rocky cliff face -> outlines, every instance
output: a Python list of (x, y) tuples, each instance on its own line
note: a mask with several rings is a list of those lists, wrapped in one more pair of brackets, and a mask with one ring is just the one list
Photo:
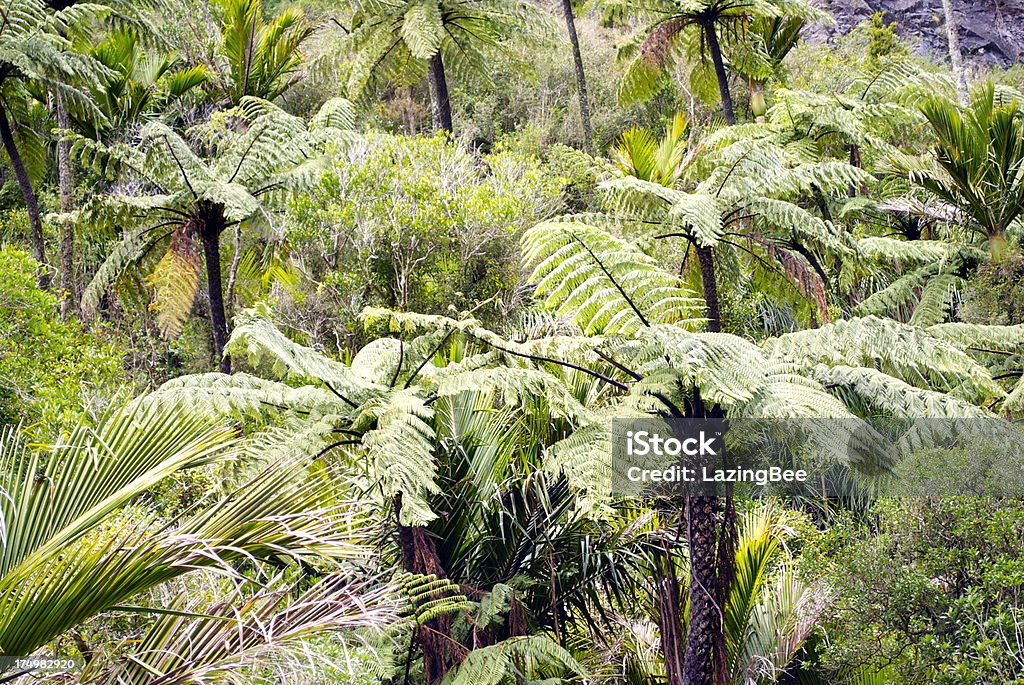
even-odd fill
[[(942, 0), (818, 0), (817, 5), (829, 11), (836, 18), (836, 25), (809, 33), (809, 37), (822, 39), (849, 31), (852, 27), (878, 11), (886, 12), (886, 22), (895, 22), (901, 36), (914, 44), (918, 52), (939, 58), (948, 54), (943, 15)], [(953, 0), (959, 20), (961, 47), (966, 60), (974, 60), (1005, 66), (1024, 61), (1024, 0)]]

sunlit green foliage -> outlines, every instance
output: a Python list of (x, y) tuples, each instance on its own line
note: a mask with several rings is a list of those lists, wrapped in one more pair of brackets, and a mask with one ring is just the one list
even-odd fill
[(124, 388), (126, 372), (121, 366), (127, 352), (115, 339), (101, 331), (86, 332), (77, 320), (62, 321), (59, 314), (59, 301), (53, 294), (40, 289), (35, 280), (36, 264), (24, 253), (10, 247), (1, 247), (0, 252), (0, 424), (28, 423), (31, 433), (42, 437), (54, 437), (72, 426), (83, 412), (101, 412), (111, 398)]

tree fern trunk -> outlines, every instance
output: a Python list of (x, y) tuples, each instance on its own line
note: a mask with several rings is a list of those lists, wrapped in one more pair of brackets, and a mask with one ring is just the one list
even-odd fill
[(713, 252), (711, 247), (697, 245), (696, 250), (700, 267), (702, 283), (707, 310), (708, 330), (712, 332), (717, 332), (721, 330), (719, 301)]
[(39, 284), (43, 287), (48, 287), (50, 280), (46, 266), (45, 246), (41, 216), (36, 195), (29, 176), (17, 147), (5, 107), (0, 106), (0, 138), (9, 158), (28, 213), (30, 232), (30, 244), (33, 257), (40, 265), (38, 276)]
[(728, 125), (735, 125), (736, 122), (728, 80), (728, 76), (725, 68), (721, 48), (717, 36), (715, 23), (712, 19), (702, 23), (710, 55), (713, 63), (720, 92), (724, 116)]
[(446, 75), (441, 53), (438, 51), (430, 60), (429, 67), (428, 82), (432, 104), (435, 128), (449, 133), (453, 131), (452, 115)]
[(571, 0), (562, 0), (562, 8), (572, 49), (575, 67), (579, 104), (584, 135), (584, 142), (586, 151), (591, 154), (595, 152), (592, 127), (588, 102), (588, 95), (586, 79)]
[[(452, 651), (451, 620), (448, 615), (443, 614), (426, 622), (418, 629), (417, 638), (423, 657), (424, 682), (430, 685), (440, 682), (448, 671), (456, 664), (456, 658)], [(439, 578), (446, 578), (447, 574), (438, 554), (436, 545), (424, 526), (406, 526), (399, 523), (397, 527), (399, 544), (404, 568), (407, 572), (423, 575), (433, 575)], [(397, 495), (394, 500), (396, 521), (400, 519), (402, 504), (401, 495)]]
[[(75, 271), (74, 250), (74, 226), (68, 221), (64, 221), (61, 230), (59, 252), (60, 275), (59, 284), (62, 295), (61, 314), (65, 319), (77, 313), (78, 285)], [(66, 215), (73, 210), (74, 174), (70, 153), (70, 143), (66, 140), (59, 138), (56, 145), (60, 211)], [(67, 130), (70, 126), (69, 120), (63, 97), (58, 92), (54, 97), (58, 128)]]
[(968, 92), (958, 32), (959, 26), (954, 9), (953, 0), (943, 0), (944, 20), (947, 34), (948, 46), (952, 70), (956, 80), (956, 87), (958, 99), (961, 105), (968, 105)]
[(209, 213), (204, 219), (201, 234), (204, 252), (214, 345), (214, 354), (221, 372), (226, 374), (231, 372), (231, 359), (223, 353), (228, 337), (220, 259), (220, 234), (224, 231), (225, 221), (217, 211)]
[(718, 638), (723, 632), (722, 611), (718, 604), (718, 558), (717, 551), (718, 529), (717, 512), (718, 498), (711, 496), (689, 496), (686, 504), (687, 534), (690, 550), (690, 611), (684, 663), (684, 685), (717, 685), (714, 655)]

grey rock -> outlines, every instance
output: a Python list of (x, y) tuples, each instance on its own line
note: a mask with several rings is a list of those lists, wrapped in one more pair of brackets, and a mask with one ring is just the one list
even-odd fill
[[(806, 34), (809, 40), (818, 42), (826, 41), (843, 34), (878, 11), (886, 11), (886, 22), (895, 22), (900, 36), (912, 44), (917, 52), (941, 61), (948, 58), (948, 53), (941, 0), (816, 0), (815, 5), (832, 13), (836, 21), (836, 25), (810, 27)], [(965, 60), (1005, 66), (1024, 60), (1024, 0), (955, 0), (961, 45)]]

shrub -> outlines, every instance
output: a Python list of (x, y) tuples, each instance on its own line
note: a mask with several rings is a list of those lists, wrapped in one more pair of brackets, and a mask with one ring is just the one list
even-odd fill
[(365, 141), (335, 155), (330, 167), (312, 193), (292, 203), (287, 237), (303, 278), (296, 286), (278, 289), (277, 312), (292, 329), (303, 332), (318, 343), (339, 330), (338, 348), (345, 339), (352, 344), (353, 318), (364, 306), (376, 305), (433, 313), (472, 310), (479, 319), (501, 321), (519, 300), (517, 242), (520, 231), (553, 213), (560, 205), (564, 179), (552, 174), (535, 156), (499, 146), (495, 153), (478, 157), (440, 137), (406, 137), (371, 132)]
[(110, 341), (107, 331), (85, 332), (77, 320), (63, 321), (59, 315), (59, 302), (55, 295), (38, 288), (35, 277), (36, 263), (24, 253), (10, 247), (1, 247), (0, 252), (0, 424), (26, 423), (32, 426), (31, 434), (38, 437), (52, 437), (74, 422), (83, 408), (95, 411), (101, 409), (107, 399), (121, 387), (125, 378), (122, 360), (124, 353), (117, 343)]

